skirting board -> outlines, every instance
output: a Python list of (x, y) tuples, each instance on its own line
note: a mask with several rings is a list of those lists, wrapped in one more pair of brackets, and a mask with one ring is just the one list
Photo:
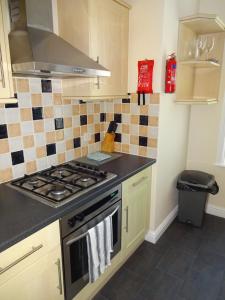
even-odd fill
[(207, 204), (206, 209), (206, 213), (212, 215), (220, 217), (225, 218), (225, 208), (220, 207), (209, 204)]
[(178, 210), (178, 206), (176, 206), (163, 221), (157, 228), (155, 231), (151, 231), (151, 230), (146, 234), (145, 239), (145, 240), (150, 242), (154, 244), (155, 244), (166, 230), (170, 225), (176, 217), (177, 215)]

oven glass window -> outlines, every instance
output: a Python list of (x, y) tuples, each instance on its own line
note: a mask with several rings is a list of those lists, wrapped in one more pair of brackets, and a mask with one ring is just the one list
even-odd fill
[(118, 211), (112, 216), (112, 220), (113, 236), (113, 246), (115, 246), (118, 241)]

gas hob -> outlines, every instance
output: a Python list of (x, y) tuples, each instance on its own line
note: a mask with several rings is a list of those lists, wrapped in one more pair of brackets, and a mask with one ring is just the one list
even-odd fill
[(43, 171), (30, 175), (26, 175), (22, 178), (13, 181), (8, 184), (9, 186), (29, 195), (33, 198), (53, 207), (59, 207), (71, 201), (93, 189), (115, 178), (118, 175), (101, 170), (98, 168), (85, 164), (81, 164), (75, 161), (70, 162), (59, 166), (52, 167)]

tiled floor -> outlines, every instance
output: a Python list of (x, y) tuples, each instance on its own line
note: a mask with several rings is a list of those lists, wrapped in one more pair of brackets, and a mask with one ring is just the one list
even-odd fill
[(176, 221), (172, 224), (156, 245), (146, 242), (144, 242), (136, 252), (106, 285), (93, 300), (225, 300), (225, 219), (214, 217), (206, 214), (204, 225), (201, 229), (191, 227), (188, 225), (181, 224)]

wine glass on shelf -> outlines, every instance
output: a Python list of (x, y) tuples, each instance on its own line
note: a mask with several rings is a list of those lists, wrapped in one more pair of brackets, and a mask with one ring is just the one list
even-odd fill
[(209, 54), (213, 49), (215, 45), (215, 37), (213, 36), (207, 36), (205, 51), (206, 53), (206, 60), (210, 60), (209, 58)]
[(196, 48), (195, 59), (200, 60), (203, 53), (206, 47), (207, 41), (207, 37), (205, 36), (198, 36), (197, 40), (196, 41)]

